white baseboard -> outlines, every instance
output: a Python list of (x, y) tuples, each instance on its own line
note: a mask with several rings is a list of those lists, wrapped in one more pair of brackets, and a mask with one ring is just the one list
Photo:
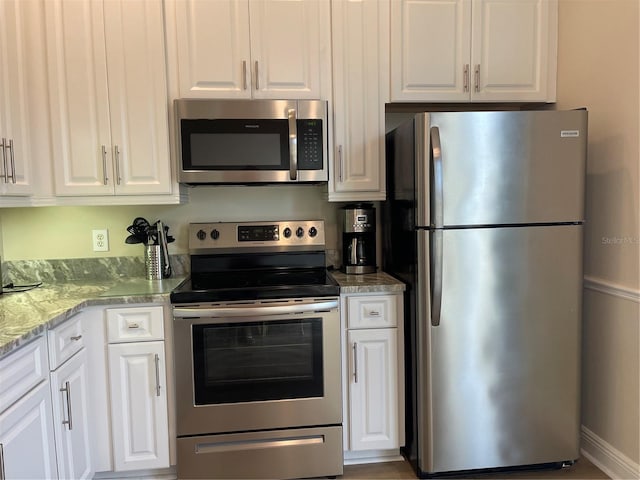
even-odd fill
[(583, 425), (581, 428), (581, 454), (585, 457), (606, 474), (613, 479), (628, 480), (635, 480), (640, 479), (640, 465), (616, 449), (610, 444)]

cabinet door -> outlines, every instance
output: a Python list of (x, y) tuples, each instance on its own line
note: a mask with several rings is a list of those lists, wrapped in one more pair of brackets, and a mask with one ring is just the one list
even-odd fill
[(175, 20), (175, 34), (177, 70), (180, 97), (239, 98), (251, 98), (250, 70), (249, 21), (248, 0), (169, 0), (166, 5)]
[(57, 478), (56, 457), (54, 442), (53, 425), (51, 414), (51, 399), (48, 381), (42, 383), (23, 397), (11, 407), (0, 415), (0, 459), (4, 467), (4, 479), (46, 479)]
[(249, 0), (251, 59), (252, 81), (255, 98), (308, 98), (312, 99), (327, 98), (330, 78), (330, 2), (323, 0)]
[(549, 61), (549, 41), (557, 35), (550, 25), (550, 13), (553, 8), (557, 9), (557, 3), (547, 0), (520, 0), (516, 2), (506, 2), (502, 0), (478, 0), (473, 2), (472, 39), (472, 60), (474, 83), (472, 97), (473, 101), (547, 101), (547, 80)]
[(155, 0), (109, 0), (104, 3), (107, 64), (109, 77), (109, 97), (112, 155), (115, 168), (114, 177), (115, 193), (119, 195), (134, 194), (157, 194), (172, 193), (169, 149), (168, 107), (162, 2)]
[(93, 477), (93, 471), (89, 445), (91, 441), (91, 437), (88, 427), (89, 423), (88, 398), (88, 384), (85, 349), (84, 348), (56, 370), (51, 373), (51, 395), (53, 403), (54, 432), (55, 432), (58, 473), (60, 479), (84, 479)]
[(111, 396), (112, 429), (114, 464), (114, 470), (119, 471), (169, 467), (168, 417), (164, 341), (114, 344), (108, 346)]
[(52, 155), (54, 159), (55, 189), (57, 195), (112, 195), (114, 190), (111, 176), (112, 168), (112, 157), (110, 133), (103, 9), (102, 0), (73, 1), (59, 0), (49, 0), (45, 2), (52, 143)]
[(366, 0), (333, 0), (332, 8), (334, 111), (334, 150), (335, 168), (330, 169), (332, 177), (329, 195), (330, 200), (385, 200), (384, 161), (384, 140), (385, 128), (383, 99), (387, 84), (383, 80), (388, 65), (383, 60), (388, 49), (388, 2), (382, 1), (371, 2)]
[(0, 4), (0, 145), (0, 193), (7, 195), (29, 195), (32, 191), (30, 180), (30, 171), (31, 153), (28, 138), (29, 127), (27, 105), (28, 92), (27, 81), (27, 63), (28, 59), (27, 40), (29, 33), (29, 20), (30, 8), (35, 8), (33, 2), (29, 3), (23, 0), (3, 0)]
[(369, 329), (348, 331), (349, 376), (350, 440), (349, 451), (399, 448), (397, 353), (397, 329), (391, 329)]
[(470, 101), (469, 80), (471, 40), (470, 30), (472, 2), (468, 0), (393, 0), (391, 6), (391, 101)]

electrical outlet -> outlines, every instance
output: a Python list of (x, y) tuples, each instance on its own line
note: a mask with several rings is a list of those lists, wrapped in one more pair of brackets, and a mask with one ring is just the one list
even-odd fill
[(108, 234), (108, 230), (104, 229), (97, 230), (92, 230), (93, 247), (93, 251), (109, 251)]

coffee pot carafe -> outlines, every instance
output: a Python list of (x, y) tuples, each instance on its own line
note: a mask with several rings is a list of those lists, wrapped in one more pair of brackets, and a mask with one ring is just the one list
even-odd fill
[(343, 265), (342, 269), (345, 273), (354, 274), (374, 273), (376, 270), (376, 245), (375, 210), (371, 203), (361, 203), (357, 204), (351, 204), (343, 207)]

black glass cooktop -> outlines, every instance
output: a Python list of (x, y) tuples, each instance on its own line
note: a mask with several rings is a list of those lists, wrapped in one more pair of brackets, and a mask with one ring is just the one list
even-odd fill
[(318, 255), (305, 253), (293, 255), (259, 256), (244, 255), (240, 256), (222, 255), (191, 257), (192, 272), (190, 277), (173, 290), (170, 297), (172, 303), (201, 303), (221, 301), (274, 299), (279, 298), (294, 298), (339, 295), (339, 286), (324, 266), (324, 254)]

